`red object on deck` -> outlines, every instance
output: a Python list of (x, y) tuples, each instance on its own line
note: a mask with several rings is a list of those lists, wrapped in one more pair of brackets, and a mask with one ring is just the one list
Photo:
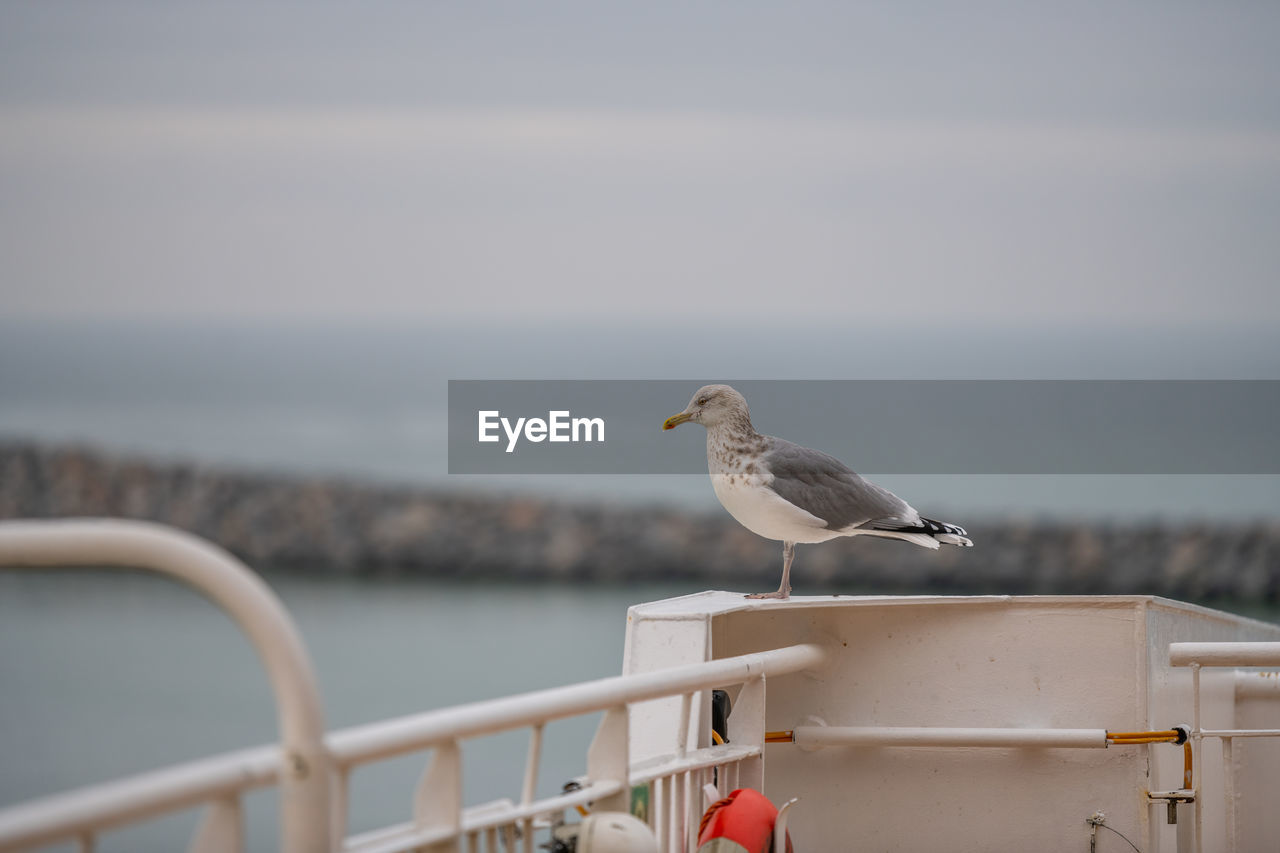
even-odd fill
[[(708, 808), (700, 821), (697, 853), (769, 853), (772, 849), (773, 831), (778, 811), (764, 795), (752, 789), (737, 789)], [(788, 833), (786, 853), (793, 853), (790, 837)]]

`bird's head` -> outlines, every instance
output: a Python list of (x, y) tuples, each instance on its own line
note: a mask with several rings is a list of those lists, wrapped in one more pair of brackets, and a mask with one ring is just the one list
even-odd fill
[(662, 429), (668, 430), (688, 421), (700, 423), (709, 428), (731, 419), (741, 420), (750, 423), (747, 402), (741, 394), (728, 385), (708, 385), (699, 389), (683, 411), (665, 420)]

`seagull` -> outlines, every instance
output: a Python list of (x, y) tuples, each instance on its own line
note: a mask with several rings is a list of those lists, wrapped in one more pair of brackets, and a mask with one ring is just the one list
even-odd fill
[(970, 548), (973, 544), (962, 527), (925, 518), (895, 494), (866, 480), (831, 455), (757, 432), (752, 424), (746, 399), (729, 385), (715, 384), (698, 389), (685, 409), (662, 423), (665, 431), (689, 421), (706, 427), (708, 469), (716, 495), (726, 510), (741, 524), (758, 535), (783, 542), (783, 573), (778, 591), (746, 596), (757, 599), (788, 599), (790, 594), (790, 572), (796, 543), (817, 543), (844, 536), (869, 535), (902, 540), (935, 550), (943, 543)]

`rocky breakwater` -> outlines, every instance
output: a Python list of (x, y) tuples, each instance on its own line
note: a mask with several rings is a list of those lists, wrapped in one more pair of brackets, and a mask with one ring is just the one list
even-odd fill
[[(664, 509), (565, 504), (526, 497), (499, 497), (372, 485), (338, 480), (259, 475), (192, 465), (148, 462), (79, 449), (0, 444), (0, 518), (107, 516), (153, 520), (183, 528), (218, 543), (260, 570), (289, 570), (338, 575), (630, 581), (686, 578), (694, 588), (766, 589), (777, 583), (782, 548), (745, 530), (721, 512), (687, 513)], [(1195, 600), (1222, 599), (1280, 601), (1280, 522), (1236, 525), (1094, 524), (972, 520), (967, 526), (978, 547), (933, 552), (896, 542), (867, 538), (799, 548), (794, 579), (797, 592), (1148, 593)]]

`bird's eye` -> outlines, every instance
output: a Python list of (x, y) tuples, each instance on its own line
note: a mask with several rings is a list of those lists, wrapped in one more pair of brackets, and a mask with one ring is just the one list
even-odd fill
[(697, 400), (697, 405), (701, 406), (705, 406), (708, 401), (708, 397), (702, 397)]

